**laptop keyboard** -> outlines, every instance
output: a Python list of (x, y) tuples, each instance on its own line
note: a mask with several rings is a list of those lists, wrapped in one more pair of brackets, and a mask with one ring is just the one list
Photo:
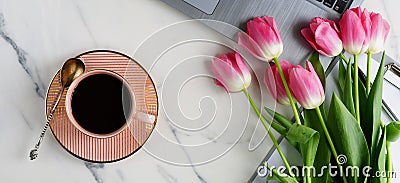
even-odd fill
[[(310, 1), (314, 1), (314, 4), (320, 4), (320, 6), (324, 6), (325, 8), (334, 10), (335, 11), (340, 14), (341, 14), (349, 7), (353, 0), (307, 0)], [(209, 15), (213, 14), (214, 11), (220, 0), (182, 0), (185, 2), (197, 8), (205, 13)]]
[(321, 3), (325, 6), (329, 8), (331, 8), (335, 11), (341, 14), (350, 6), (352, 0), (314, 0)]

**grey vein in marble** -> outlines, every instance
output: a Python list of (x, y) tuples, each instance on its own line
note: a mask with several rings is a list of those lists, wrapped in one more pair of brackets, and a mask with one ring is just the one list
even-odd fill
[(5, 21), (3, 13), (0, 12), (0, 37), (1, 37), (13, 48), (17, 55), (19, 64), (21, 65), (24, 70), (33, 82), (35, 89), (36, 93), (40, 98), (44, 99), (45, 97), (45, 87), (38, 74), (37, 69), (35, 65), (29, 65), (28, 62), (27, 56), (28, 54), (23, 49), (19, 47), (15, 41), (8, 35), (5, 29)]
[[(189, 154), (183, 146), (180, 146), (184, 152), (186, 156), (187, 157), (190, 164), (192, 164), (189, 166), (191, 166), (193, 171), (199, 180), (203, 183), (207, 183), (207, 182), (199, 173), (193, 164), (193, 162)], [(168, 125), (176, 140), (178, 144), (181, 144), (180, 138), (179, 140), (176, 130), (177, 129), (175, 129), (171, 126), (172, 125), (168, 123)]]
[(125, 177), (123, 171), (119, 169), (117, 169), (116, 172), (119, 177), (122, 181), (125, 181)]
[(158, 172), (162, 175), (162, 177), (170, 183), (176, 183), (178, 182), (176, 177), (173, 176), (169, 173), (162, 167), (158, 165), (157, 168)]
[(102, 178), (101, 178), (99, 173), (98, 171), (99, 169), (103, 169), (104, 168), (104, 164), (101, 163), (97, 163), (85, 162), (85, 166), (89, 169), (94, 178), (97, 183), (102, 183), (104, 182)]
[(82, 10), (79, 5), (76, 5), (77, 11), (80, 18), (88, 33), (95, 44), (97, 48), (98, 43), (97, 45), (97, 43), (96, 39), (95, 39), (93, 34), (87, 23), (87, 22), (83, 14)]
[(26, 117), (24, 113), (20, 111), (21, 112), (19, 112), (22, 117), (23, 120), (29, 128), (30, 129), (32, 130), (33, 128)]

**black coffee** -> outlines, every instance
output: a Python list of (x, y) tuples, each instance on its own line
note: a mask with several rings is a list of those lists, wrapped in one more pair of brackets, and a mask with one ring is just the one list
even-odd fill
[(80, 82), (73, 93), (71, 104), (72, 112), (73, 116), (80, 126), (90, 132), (98, 134), (106, 134), (111, 133), (121, 128), (126, 122), (131, 109), (131, 97), (128, 88), (118, 79), (112, 76), (105, 74), (96, 74), (87, 77)]

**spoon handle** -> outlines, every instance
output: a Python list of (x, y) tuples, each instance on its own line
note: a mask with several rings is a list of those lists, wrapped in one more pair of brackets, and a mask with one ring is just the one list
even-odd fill
[(58, 105), (62, 95), (64, 91), (64, 86), (59, 94), (55, 104), (53, 106), (48, 117), (47, 116), (47, 121), (40, 135), (39, 139), (34, 148), (30, 152), (30, 160), (35, 160), (37, 158), (38, 154), (38, 150), (41, 143), (48, 128), (51, 120), (52, 120), (54, 112), (56, 111)]

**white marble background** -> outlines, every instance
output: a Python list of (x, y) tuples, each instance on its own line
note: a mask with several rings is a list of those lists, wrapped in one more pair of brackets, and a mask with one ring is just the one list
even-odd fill
[[(212, 143), (217, 148), (234, 147), (222, 157), (211, 162), (196, 166), (187, 165), (179, 166), (159, 160), (143, 149), (127, 159), (112, 164), (97, 164), (84, 162), (72, 156), (61, 147), (48, 132), (40, 150), (39, 158), (34, 162), (28, 161), (28, 153), (34, 145), (45, 122), (45, 97), (47, 86), (53, 75), (67, 58), (91, 49), (111, 49), (132, 55), (142, 42), (155, 31), (172, 23), (190, 19), (174, 9), (157, 0), (117, 0), (113, 1), (101, 0), (0, 0), (0, 70), (0, 182), (14, 183), (27, 182), (94, 182), (98, 183), (135, 182), (246, 182), (271, 145), (268, 139), (256, 150), (249, 152), (248, 145), (254, 124), (255, 116), (251, 115), (243, 135), (240, 130), (234, 132), (243, 136), (237, 141), (226, 137)], [(364, 5), (368, 9), (380, 12), (390, 21), (392, 28), (388, 43), (388, 54), (399, 60), (400, 56), (397, 52), (400, 39), (396, 33), (400, 33), (400, 18), (397, 8), (399, 3), (395, 0), (367, 0)], [(206, 153), (203, 149), (197, 151), (192, 149), (176, 148), (169, 155), (185, 162), (192, 162)], [(188, 134), (173, 130), (165, 123), (159, 127), (170, 137), (176, 141), (188, 139)], [(162, 153), (164, 144), (151, 137), (148, 144)], [(210, 131), (193, 140), (201, 142), (217, 135)], [(207, 45), (198, 45), (200, 52), (210, 52)], [(241, 120), (243, 116), (235, 116), (236, 124), (243, 124)], [(209, 32), (207, 28), (198, 25), (199, 32)], [(224, 98), (222, 89), (215, 87), (220, 93), (216, 97)], [(221, 52), (222, 48), (214, 48), (213, 53)], [(156, 72), (155, 79), (162, 82), (162, 76), (158, 77)], [(167, 121), (166, 116), (160, 116), (160, 121)], [(232, 96), (233, 100), (238, 100), (239, 96)], [(197, 112), (189, 115), (197, 116)], [(247, 105), (241, 107), (249, 109)]]
[[(66, 59), (86, 51), (96, 49), (110, 49), (133, 55), (146, 38), (161, 28), (171, 24), (189, 19), (181, 13), (157, 0), (121, 0), (117, 1), (97, 0), (78, 1), (60, 0), (0, 0), (0, 58), (2, 65), (0, 69), (0, 112), (0, 182), (80, 182), (84, 183), (93, 182), (99, 183), (130, 182), (246, 182), (255, 170), (257, 165), (272, 145), (268, 139), (257, 150), (249, 152), (248, 147), (251, 134), (257, 118), (253, 114), (249, 117), (242, 112), (232, 113), (232, 121), (218, 114), (214, 116), (218, 123), (213, 123), (212, 130), (204, 130), (195, 135), (172, 127), (170, 119), (161, 112), (158, 120), (157, 129), (146, 144), (146, 149), (143, 148), (127, 159), (115, 163), (103, 164), (88, 163), (76, 158), (63, 149), (48, 131), (41, 146), (38, 159), (33, 162), (28, 160), (29, 152), (36, 142), (45, 122), (45, 98), (47, 86), (55, 73)], [(166, 55), (167, 60), (163, 66), (155, 67), (152, 75), (158, 88), (163, 87), (162, 82), (168, 67), (172, 67), (176, 58), (172, 55), (185, 57), (198, 54), (216, 55), (227, 50), (218, 46), (199, 43), (194, 50), (187, 47), (180, 53)], [(203, 85), (191, 87), (207, 86), (196, 90), (215, 94), (216, 100), (232, 100), (245, 99), (243, 95), (228, 96), (221, 87), (216, 87), (212, 79), (202, 80)], [(202, 96), (196, 94), (194, 103), (184, 103), (195, 110), (183, 111), (190, 117), (196, 118), (199, 114), (214, 114), (203, 106), (213, 101), (207, 99), (200, 103)], [(186, 34), (204, 34), (218, 41), (217, 34), (202, 24), (197, 24), (193, 31), (185, 31)], [(209, 71), (209, 65), (199, 63), (196, 70)], [(142, 65), (150, 70), (151, 62), (140, 60)], [(171, 104), (176, 103), (177, 99), (164, 94)], [(240, 105), (243, 111), (249, 111), (250, 107), (245, 103)], [(181, 147), (173, 143), (186, 143), (189, 147)], [(185, 69), (186, 65), (182, 64), (183, 71), (190, 71), (195, 69)], [(189, 146), (199, 144), (207, 142), (204, 146)], [(174, 37), (164, 37), (165, 41)], [(213, 162), (203, 162), (212, 158)], [(152, 52), (154, 48), (149, 48), (148, 51)], [(240, 110), (240, 106), (234, 109)]]

